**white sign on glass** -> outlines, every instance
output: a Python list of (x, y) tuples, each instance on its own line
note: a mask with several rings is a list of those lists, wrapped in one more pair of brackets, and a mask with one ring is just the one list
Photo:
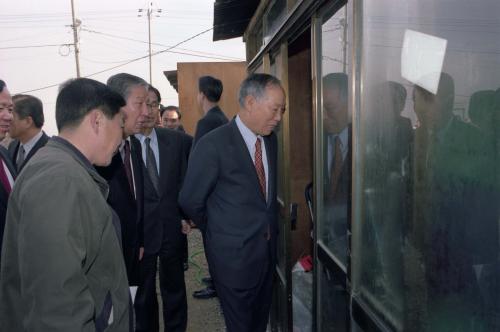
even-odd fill
[(407, 29), (404, 34), (404, 38), (401, 57), (401, 73), (402, 77), (436, 95), (438, 87), (447, 45), (447, 40), (427, 34)]

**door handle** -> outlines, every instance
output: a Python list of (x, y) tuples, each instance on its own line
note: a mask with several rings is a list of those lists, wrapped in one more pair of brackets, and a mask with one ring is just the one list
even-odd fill
[(292, 231), (296, 230), (297, 222), (297, 214), (298, 204), (296, 203), (291, 203), (290, 206), (290, 219), (291, 229)]

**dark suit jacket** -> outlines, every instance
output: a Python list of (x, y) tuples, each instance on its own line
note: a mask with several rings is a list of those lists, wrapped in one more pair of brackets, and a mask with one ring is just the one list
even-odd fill
[(160, 249), (175, 253), (183, 250), (182, 242), (181, 221), (184, 217), (178, 205), (178, 196), (185, 176), (192, 140), (190, 136), (181, 132), (163, 128), (155, 128), (156, 133), (158, 140), (159, 154), (160, 192), (157, 193), (151, 182), (146, 168), (143, 163), (144, 183), (144, 209), (145, 213), (144, 220), (145, 254), (155, 254), (159, 253)]
[[(49, 138), (49, 136), (47, 136), (43, 131), (43, 134), (30, 151), (25, 157), (25, 159), (19, 170), (19, 173), (22, 169), (33, 155), (42, 147), (48, 142)], [(19, 140), (15, 139), (9, 145), (8, 149), (9, 155), (13, 164), (15, 165), (17, 158), (20, 142)]]
[(193, 144), (193, 148), (200, 139), (202, 137), (209, 132), (227, 123), (228, 119), (219, 107), (215, 106), (206, 113), (205, 116), (198, 121), (195, 134)]
[[(0, 183), (0, 255), (3, 241), (4, 227), (5, 229), (5, 223), (9, 194)], [(12, 163), (10, 159), (8, 151), (2, 146), (0, 146), (0, 155), (14, 179), (17, 175), (15, 167)]]
[(108, 181), (109, 187), (109, 191), (108, 202), (118, 215), (120, 219), (122, 239), (122, 247), (126, 264), (130, 284), (137, 284), (139, 276), (138, 263), (138, 248), (144, 246), (144, 187), (142, 173), (142, 164), (141, 147), (140, 143), (135, 137), (131, 137), (131, 157), (136, 195), (135, 199), (130, 187), (120, 152), (115, 154), (110, 165), (106, 167), (96, 167), (99, 174)]
[[(192, 152), (185, 181), (180, 195), (179, 202), (184, 211), (198, 226), (206, 231), (206, 252), (212, 275), (219, 282), (233, 288), (248, 289), (256, 286), (267, 268), (266, 262), (271, 251), (272, 265), (276, 260), (275, 252), (276, 246), (278, 207), (276, 197), (277, 140), (274, 133), (264, 138), (268, 162), (268, 200), (266, 201), (261, 191), (255, 167), (235, 120), (211, 132), (202, 138)], [(271, 238), (268, 243), (266, 236), (269, 229)]]

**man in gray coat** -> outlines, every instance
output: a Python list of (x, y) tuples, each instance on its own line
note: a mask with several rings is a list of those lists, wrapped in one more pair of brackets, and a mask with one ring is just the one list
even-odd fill
[(0, 274), (0, 331), (131, 331), (130, 299), (126, 271), (120, 247), (120, 232), (118, 218), (106, 202), (108, 187), (106, 182), (94, 169), (93, 164), (104, 166), (109, 164), (122, 139), (123, 116), (119, 109), (126, 103), (122, 97), (101, 83), (88, 79), (76, 79), (65, 84), (58, 95), (56, 105), (56, 120), (60, 136), (52, 138), (26, 165), (11, 194), (8, 208)]

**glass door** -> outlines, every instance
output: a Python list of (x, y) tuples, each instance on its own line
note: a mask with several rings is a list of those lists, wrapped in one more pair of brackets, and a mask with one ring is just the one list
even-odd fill
[(347, 6), (345, 2), (333, 1), (318, 17), (315, 22), (313, 36), (316, 50), (314, 67), (316, 92), (316, 105), (315, 162), (315, 213), (316, 219), (315, 238), (315, 331), (349, 331), (349, 276), (351, 200), (352, 130), (350, 110), (348, 106), (349, 64), (347, 55), (348, 43), (348, 35)]
[[(278, 263), (276, 268), (272, 310), (271, 313), (271, 325), (272, 331), (292, 331), (291, 279), (290, 238), (290, 212), (288, 208), (290, 204), (289, 160), (290, 156), (289, 149), (289, 113), (287, 110), (284, 115), (281, 123), (276, 133), (278, 140), (278, 189), (277, 196), (279, 207), (279, 233), (277, 253), (278, 255)], [(286, 47), (282, 47), (277, 52), (269, 56), (270, 60), (270, 73), (282, 81), (285, 91), (288, 91), (286, 74), (287, 70), (287, 52)]]
[(354, 0), (356, 20), (356, 76), (354, 80), (359, 101), (355, 107), (355, 153), (352, 267), (352, 316), (361, 331), (471, 331), (475, 332), (500, 331), (500, 203), (499, 157), (500, 153), (500, 2), (496, 0), (413, 0), (403, 1), (381, 0)]

